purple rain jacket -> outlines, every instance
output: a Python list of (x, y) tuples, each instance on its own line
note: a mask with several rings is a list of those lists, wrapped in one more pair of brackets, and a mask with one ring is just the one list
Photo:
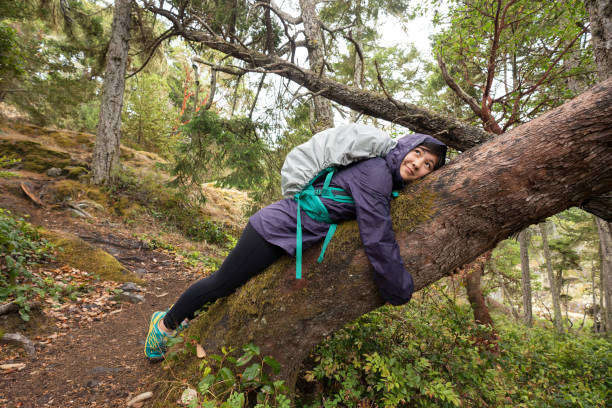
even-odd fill
[[(326, 199), (321, 199), (328, 210), (331, 219), (338, 223), (356, 218), (365, 252), (375, 272), (374, 279), (383, 298), (394, 305), (404, 304), (410, 300), (413, 292), (413, 280), (411, 274), (405, 270), (393, 229), (390, 213), (390, 207), (392, 192), (403, 188), (405, 184), (400, 175), (400, 165), (407, 153), (425, 141), (445, 146), (441, 142), (431, 136), (420, 134), (409, 134), (398, 140), (398, 144), (383, 158), (367, 159), (342, 168), (333, 175), (331, 186), (342, 188), (353, 197), (355, 204), (341, 203)], [(296, 254), (297, 202), (293, 199), (284, 199), (261, 209), (250, 218), (249, 222), (265, 240), (282, 248), (292, 256)], [(330, 224), (314, 221), (303, 210), (301, 214), (303, 249), (307, 248), (324, 239)], [(436, 168), (443, 164), (445, 159), (443, 156)]]

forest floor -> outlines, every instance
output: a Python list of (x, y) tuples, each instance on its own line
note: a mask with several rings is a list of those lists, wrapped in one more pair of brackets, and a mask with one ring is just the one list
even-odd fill
[[(0, 330), (9, 333), (19, 332), (33, 342), (35, 355), (28, 354), (20, 345), (0, 344), (0, 364), (22, 364), (23, 368), (0, 370), (0, 407), (124, 407), (131, 398), (146, 391), (163, 369), (161, 364), (150, 363), (144, 356), (143, 349), (150, 317), (154, 311), (166, 309), (194, 281), (206, 273), (203, 269), (186, 264), (181, 257), (172, 251), (153, 249), (138, 238), (144, 235), (159, 237), (162, 233), (153, 222), (126, 224), (116, 217), (99, 215), (89, 218), (77, 217), (67, 206), (44, 202), (45, 187), (59, 180), (42, 174), (20, 171), (18, 178), (0, 178), (0, 207), (27, 218), (30, 223), (55, 232), (72, 234), (112, 255), (142, 281), (138, 284), (142, 291), (137, 293), (145, 299), (135, 303), (116, 299), (121, 283), (97, 280), (84, 271), (56, 262), (40, 265), (38, 272), (59, 281), (86, 282), (90, 287), (90, 292), (78, 296), (75, 300), (60, 304), (50, 299), (43, 299), (39, 308), (33, 310), (30, 322), (23, 322), (16, 313), (0, 316)], [(42, 196), (42, 206), (36, 204), (19, 189), (22, 182), (27, 182), (35, 196)], [(183, 239), (174, 235), (175, 241)]]
[[(17, 325), (27, 337), (33, 336), (44, 341), (36, 341), (36, 355), (32, 358), (15, 346), (2, 346), (1, 363), (25, 363), (25, 369), (0, 374), (0, 406), (17, 407), (114, 407), (124, 406), (129, 397), (145, 391), (142, 387), (161, 370), (161, 365), (149, 363), (143, 356), (143, 347), (150, 317), (153, 311), (166, 309), (199, 274), (162, 250), (135, 249), (133, 234), (124, 225), (103, 220), (92, 223), (74, 217), (65, 210), (37, 208), (25, 198), (2, 194), (0, 206), (30, 215), (29, 222), (57, 231), (65, 231), (83, 237), (91, 237), (91, 243), (122, 259), (125, 266), (137, 271), (146, 284), (142, 285), (144, 302), (133, 304), (129, 302), (114, 302), (109, 313), (103, 304), (90, 320), (63, 316), (70, 321), (40, 313), (33, 317), (34, 323)], [(50, 264), (44, 267), (56, 269), (61, 266)], [(108, 298), (96, 301), (108, 304)]]

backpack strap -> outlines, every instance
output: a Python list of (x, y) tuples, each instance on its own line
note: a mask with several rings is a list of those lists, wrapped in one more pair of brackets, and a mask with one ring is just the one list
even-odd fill
[[(344, 189), (329, 186), (335, 170), (332, 166), (325, 169), (312, 179), (306, 187), (299, 193), (295, 194), (294, 198), (297, 202), (296, 254), (296, 279), (301, 279), (302, 273), (302, 241), (301, 210), (303, 209), (306, 214), (316, 221), (324, 222), (330, 225), (323, 244), (320, 255), (317, 261), (320, 263), (323, 261), (324, 253), (336, 230), (337, 226), (329, 217), (327, 209), (321, 200), (321, 197), (335, 201), (345, 203), (354, 203), (353, 197), (349, 196)], [(321, 189), (315, 189), (313, 185), (315, 181), (324, 175), (326, 175), (324, 183)]]

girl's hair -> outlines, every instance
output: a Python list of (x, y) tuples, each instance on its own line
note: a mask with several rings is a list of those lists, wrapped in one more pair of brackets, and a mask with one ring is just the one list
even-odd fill
[(434, 169), (438, 169), (443, 165), (446, 153), (446, 146), (428, 141), (425, 141), (419, 145), (421, 147), (435, 155), (438, 159)]

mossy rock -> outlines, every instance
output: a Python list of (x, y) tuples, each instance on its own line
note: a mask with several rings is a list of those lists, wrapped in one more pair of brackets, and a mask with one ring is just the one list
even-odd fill
[(107, 195), (97, 187), (89, 185), (83, 184), (75, 180), (70, 180), (61, 180), (47, 187), (47, 192), (52, 196), (54, 201), (59, 202), (63, 201), (69, 198), (76, 201), (81, 199), (86, 198), (102, 205), (106, 204), (108, 200)]
[(79, 166), (68, 166), (63, 169), (68, 172), (67, 173), (67, 177), (71, 179), (78, 179), (82, 176), (84, 176), (88, 174), (88, 172), (87, 168)]
[(71, 156), (67, 153), (47, 148), (36, 142), (20, 140), (0, 140), (0, 155), (6, 155), (12, 157), (20, 158), (24, 169), (41, 173), (52, 167), (63, 168), (71, 164)]
[(93, 146), (94, 142), (93, 135), (89, 135), (85, 133), (69, 131), (55, 130), (49, 130), (46, 135), (46, 136), (50, 138), (59, 146), (66, 148), (74, 148), (80, 145), (85, 145), (89, 147)]
[(115, 258), (107, 252), (95, 247), (76, 236), (65, 232), (43, 230), (41, 235), (55, 245), (61, 248), (56, 251), (56, 259), (60, 262), (64, 263), (72, 267), (98, 275), (102, 280), (121, 282), (133, 282), (144, 285), (144, 281), (135, 274), (127, 269)]

